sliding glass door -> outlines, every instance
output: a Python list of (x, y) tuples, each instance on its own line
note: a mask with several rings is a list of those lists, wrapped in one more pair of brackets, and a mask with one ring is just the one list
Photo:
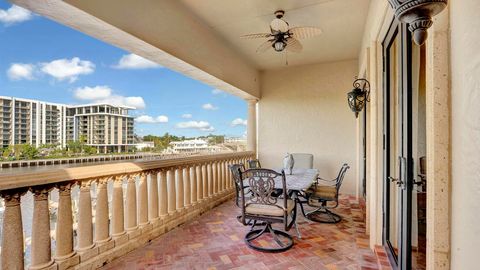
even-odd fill
[(384, 213), (383, 240), (392, 263), (399, 269), (411, 269), (412, 190), (413, 182), (412, 133), (412, 93), (411, 62), (412, 48), (411, 37), (406, 25), (394, 21), (383, 43), (384, 67), (384, 81), (383, 94), (384, 130), (383, 134), (384, 156)]

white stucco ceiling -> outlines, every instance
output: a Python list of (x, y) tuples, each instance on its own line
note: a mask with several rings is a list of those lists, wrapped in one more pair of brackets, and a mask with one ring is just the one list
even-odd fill
[[(284, 67), (287, 57), (289, 66), (358, 58), (369, 4), (370, 0), (240, 0), (181, 0), (184, 6), (193, 12), (234, 49), (244, 56), (259, 69), (263, 70)], [(245, 34), (269, 32), (269, 24), (274, 17), (273, 13), (278, 9), (286, 10), (284, 18), (292, 27), (301, 26), (313, 26), (321, 28), (323, 32), (320, 36), (309, 39), (301, 40), (304, 48), (301, 53), (277, 53), (272, 50), (262, 53), (256, 53), (256, 48), (262, 43), (264, 39), (241, 39), (240, 36)]]

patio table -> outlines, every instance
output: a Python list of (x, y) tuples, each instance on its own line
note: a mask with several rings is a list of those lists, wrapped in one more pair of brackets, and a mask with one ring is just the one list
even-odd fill
[[(291, 191), (297, 193), (303, 190), (307, 189), (314, 183), (318, 176), (318, 169), (294, 169), (291, 175), (285, 172), (286, 179), (286, 183), (287, 191)], [(275, 184), (275, 189), (283, 189), (282, 179), (279, 175), (278, 177), (274, 178)], [(243, 181), (244, 187), (248, 187), (249, 185), (248, 179)], [(279, 173), (281, 173), (282, 169), (273, 169)]]
[[(318, 176), (318, 169), (293, 169), (292, 174), (285, 172), (286, 180), (286, 186), (288, 191), (292, 191), (296, 193), (300, 192), (300, 191), (308, 189), (316, 180)], [(276, 177), (274, 180), (276, 189), (283, 189), (283, 186), (281, 177)], [(274, 171), (281, 173), (282, 169), (278, 169)]]

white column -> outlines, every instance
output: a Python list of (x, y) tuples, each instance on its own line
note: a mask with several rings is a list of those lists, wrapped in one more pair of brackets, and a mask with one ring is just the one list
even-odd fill
[(247, 100), (248, 105), (248, 109), (247, 130), (247, 151), (256, 151), (257, 145), (256, 137), (257, 133), (256, 116), (256, 108), (257, 100), (253, 99), (248, 99), (250, 100)]

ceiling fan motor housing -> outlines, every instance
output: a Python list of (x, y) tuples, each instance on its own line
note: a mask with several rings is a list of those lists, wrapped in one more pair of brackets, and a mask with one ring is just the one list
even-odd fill
[(276, 12), (275, 10), (274, 16), (275, 14), (276, 18), (280, 19), (284, 16), (285, 12), (282, 10), (277, 10)]

